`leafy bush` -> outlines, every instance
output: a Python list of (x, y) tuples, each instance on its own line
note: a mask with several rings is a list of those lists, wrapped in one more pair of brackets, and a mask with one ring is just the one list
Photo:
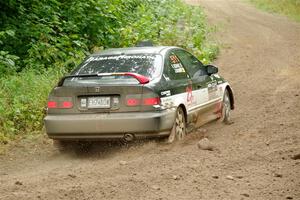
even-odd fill
[(25, 71), (20, 73), (16, 76), (11, 76), (7, 78), (0, 79), (0, 84), (1, 88), (0, 93), (1, 96), (0, 101), (0, 141), (6, 140), (19, 133), (28, 133), (33, 132), (39, 130), (43, 127), (43, 120), (46, 102), (48, 93), (59, 77), (62, 76), (63, 72), (56, 70), (51, 69), (39, 74), (35, 71)]
[(49, 91), (63, 74), (74, 68), (90, 52), (99, 51), (105, 48), (134, 46), (139, 40), (150, 40), (159, 45), (173, 45), (180, 46), (194, 52), (205, 64), (215, 58), (218, 50), (217, 46), (206, 39), (209, 31), (205, 22), (205, 17), (201, 8), (189, 6), (179, 0), (75, 0), (71, 1), (49, 0), (8, 0), (0, 2), (0, 17), (4, 20), (0, 21), (0, 118), (0, 141), (8, 140), (18, 134), (39, 131), (43, 126), (44, 109)]

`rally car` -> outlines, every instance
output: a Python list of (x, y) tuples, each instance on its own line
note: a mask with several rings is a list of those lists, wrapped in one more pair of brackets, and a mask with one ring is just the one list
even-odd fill
[(228, 82), (217, 74), (219, 69), (215, 66), (202, 64), (197, 58), (187, 51), (178, 47), (160, 46), (158, 47), (138, 47), (109, 49), (89, 56), (74, 70), (68, 75), (62, 78), (58, 84), (51, 92), (48, 99), (47, 114), (44, 120), (48, 136), (58, 142), (63, 141), (102, 140), (121, 139), (128, 141), (138, 138), (153, 137), (165, 138), (170, 143), (184, 138), (188, 131), (200, 126), (212, 120), (218, 120), (226, 123), (230, 122), (230, 111), (234, 109), (234, 98), (232, 89)]

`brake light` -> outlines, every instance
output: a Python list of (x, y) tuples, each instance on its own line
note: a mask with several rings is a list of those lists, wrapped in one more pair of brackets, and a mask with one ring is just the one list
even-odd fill
[(140, 100), (135, 98), (131, 98), (127, 99), (127, 105), (130, 106), (135, 106), (140, 105)]
[(152, 98), (147, 98), (143, 99), (143, 105), (156, 105), (160, 104), (160, 98), (159, 97), (156, 97)]
[(63, 102), (62, 103), (62, 108), (72, 108), (73, 107), (73, 103), (69, 101), (65, 101)]
[(47, 107), (50, 108), (57, 108), (57, 103), (54, 101), (48, 101), (48, 103)]
[(141, 102), (141, 99), (137, 98), (129, 98), (126, 100), (127, 106), (137, 106), (142, 104), (143, 105), (148, 106), (155, 105), (159, 105), (161, 102), (159, 97), (154, 97), (150, 98), (144, 98)]
[(50, 108), (71, 108), (73, 107), (73, 103), (70, 101), (57, 102), (55, 101), (48, 101), (47, 107)]

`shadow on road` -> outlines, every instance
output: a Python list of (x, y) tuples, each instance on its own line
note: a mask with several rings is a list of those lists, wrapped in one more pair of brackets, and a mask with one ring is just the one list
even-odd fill
[(76, 143), (72, 144), (71, 148), (68, 148), (68, 149), (61, 152), (62, 154), (71, 156), (73, 158), (78, 159), (103, 158), (103, 159), (111, 157), (115, 155), (116, 154), (120, 154), (125, 153), (129, 151), (136, 151), (140, 150), (146, 146), (148, 145), (155, 146), (166, 146), (163, 144), (161, 144), (155, 140), (136, 140), (132, 142), (114, 141), (97, 141), (80, 143)]

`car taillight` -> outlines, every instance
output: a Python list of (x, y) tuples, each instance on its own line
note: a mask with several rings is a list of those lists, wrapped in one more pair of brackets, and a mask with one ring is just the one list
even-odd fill
[(53, 101), (48, 101), (48, 103), (47, 107), (50, 108), (57, 108), (57, 102)]
[(155, 97), (151, 98), (147, 98), (143, 99), (143, 105), (156, 105), (160, 104), (160, 98), (158, 97)]
[(136, 106), (140, 105), (140, 100), (135, 98), (129, 98), (128, 100), (127, 98), (126, 104), (127, 102), (127, 106)]
[(126, 101), (127, 106), (136, 106), (143, 105), (148, 106), (155, 105), (159, 105), (160, 103), (161, 102), (159, 97), (153, 97), (149, 98), (145, 98), (141, 100), (142, 99), (136, 98), (127, 98)]
[(48, 101), (47, 107), (50, 108), (71, 108), (73, 107), (73, 103), (70, 101), (57, 102), (55, 101)]
[(62, 103), (62, 108), (72, 108), (73, 107), (73, 103), (70, 101), (65, 101), (63, 102)]

